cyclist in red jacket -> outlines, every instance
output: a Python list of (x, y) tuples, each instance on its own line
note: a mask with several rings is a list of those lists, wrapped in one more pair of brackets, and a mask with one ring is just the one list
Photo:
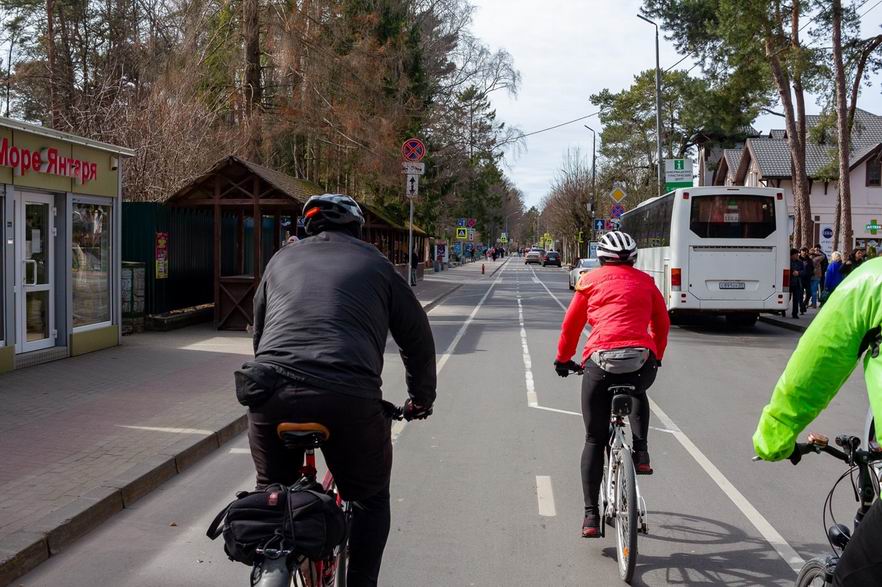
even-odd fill
[[(666, 347), (670, 323), (663, 297), (650, 276), (634, 267), (637, 257), (636, 242), (626, 233), (617, 231), (607, 233), (599, 241), (597, 254), (602, 267), (582, 275), (562, 325), (555, 366), (558, 375), (565, 377), (572, 371), (584, 368), (582, 387), (582, 410), (586, 433), (581, 465), (585, 510), (582, 532), (583, 537), (598, 537), (600, 533), (599, 493), (603, 475), (604, 449), (608, 440), (612, 396), (608, 391), (611, 385), (630, 384), (636, 387), (630, 419), (637, 474), (652, 474), (647, 444), (649, 421), (649, 404), (645, 394), (654, 381)], [(572, 360), (586, 322), (592, 326), (580, 365)]]

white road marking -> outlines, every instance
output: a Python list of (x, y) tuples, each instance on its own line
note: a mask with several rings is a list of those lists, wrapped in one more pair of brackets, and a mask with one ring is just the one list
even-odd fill
[[(705, 472), (710, 477), (787, 564), (797, 573), (805, 561), (770, 523), (722, 473), (661, 408), (649, 397), (651, 409), (665, 426)], [(541, 283), (545, 289), (565, 312), (566, 307), (548, 288), (545, 284)]]
[[(436, 374), (439, 375), (456, 348), (468, 328), (496, 285), (501, 281), (507, 260), (500, 269), (497, 277), (491, 284), (478, 303), (474, 308), (453, 339), (445, 351), (436, 364)], [(407, 424), (407, 420), (402, 420), (393, 422), (391, 430), (391, 441), (394, 444), (405, 428)]]
[(552, 517), (556, 516), (556, 511), (551, 480), (550, 476), (536, 476), (536, 488), (538, 504), (538, 511), (540, 516), (548, 517)]
[(525, 371), (525, 380), (527, 392), (528, 407), (535, 407), (539, 404), (535, 388), (534, 380), (531, 368), (532, 364), (528, 346), (527, 338), (524, 324), (523, 309), (520, 294), (517, 294), (518, 315), (522, 348), (522, 354)]
[(583, 415), (579, 412), (577, 412), (548, 407), (544, 406), (534, 405), (530, 407), (540, 410), (558, 413), (570, 415), (577, 416), (581, 417)]
[(118, 427), (136, 430), (140, 430), (179, 434), (188, 434), (208, 436), (212, 435), (213, 431), (199, 429), (185, 428), (177, 428), (155, 427), (128, 425), (115, 425)]
[(251, 452), (249, 448), (232, 448), (229, 450), (229, 454), (251, 454)]

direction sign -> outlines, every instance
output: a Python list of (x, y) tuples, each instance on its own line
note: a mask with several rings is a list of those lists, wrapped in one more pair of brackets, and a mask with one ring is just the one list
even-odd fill
[(408, 161), (404, 161), (402, 164), (402, 174), (411, 175), (424, 175), (425, 171), (425, 163), (421, 162)]
[(620, 202), (628, 196), (621, 186), (615, 185), (611, 191), (610, 190), (609, 195), (616, 203)]
[(456, 239), (459, 240), (467, 240), (468, 238), (468, 228), (459, 227), (457, 228), (456, 229)]
[(402, 145), (403, 160), (417, 162), (423, 159), (427, 152), (425, 145), (419, 138), (409, 138)]
[(418, 195), (419, 175), (407, 175), (406, 186), (405, 188), (407, 197), (412, 198), (416, 197)]
[(604, 229), (604, 224), (605, 224), (603, 219), (595, 219), (594, 222), (594, 229), (599, 231)]
[(465, 227), (467, 219), (463, 218), (459, 218), (457, 221), (457, 227)]
[(625, 207), (621, 204), (616, 203), (612, 206), (611, 211), (611, 216), (614, 218), (618, 218), (622, 216), (625, 212)]

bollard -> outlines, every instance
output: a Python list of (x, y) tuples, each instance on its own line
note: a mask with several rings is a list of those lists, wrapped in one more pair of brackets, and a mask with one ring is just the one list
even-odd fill
[(485, 266), (482, 262), (482, 267), (481, 271), (482, 275), (485, 274)]

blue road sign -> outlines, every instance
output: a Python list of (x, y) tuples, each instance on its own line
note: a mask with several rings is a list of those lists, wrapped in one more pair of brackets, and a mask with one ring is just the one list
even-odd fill
[(597, 230), (603, 230), (604, 228), (604, 220), (602, 219), (595, 219), (594, 222), (594, 229)]
[(611, 217), (615, 218), (619, 218), (625, 213), (625, 209), (623, 205), (617, 203), (612, 206), (611, 211)]

